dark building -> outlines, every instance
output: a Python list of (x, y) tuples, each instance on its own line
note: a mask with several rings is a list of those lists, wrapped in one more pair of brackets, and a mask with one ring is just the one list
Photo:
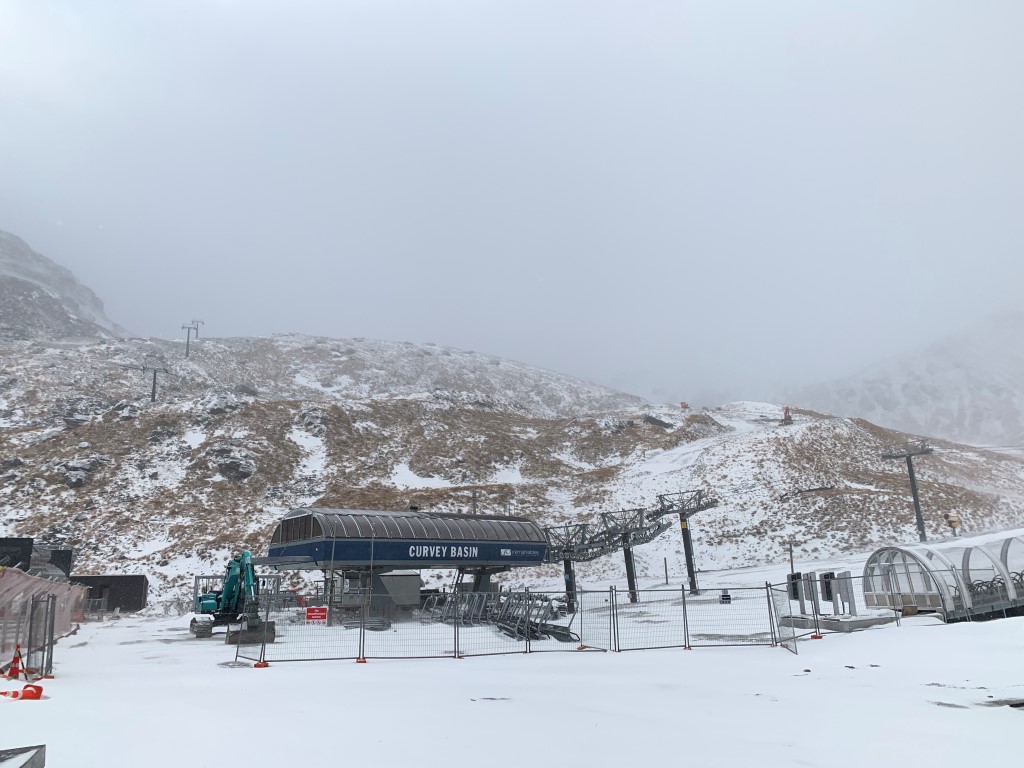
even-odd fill
[(48, 546), (35, 544), (32, 549), (31, 567), (28, 573), (38, 576), (60, 580), (69, 580), (73, 561), (73, 555), (72, 550), (63, 548), (55, 548)]
[(49, 551), (49, 561), (51, 565), (59, 570), (66, 576), (70, 578), (70, 575), (73, 563), (73, 551), (70, 549), (61, 549), (51, 548)]
[(63, 580), (69, 578), (73, 561), (73, 553), (71, 549), (36, 544), (32, 537), (17, 538), (0, 538), (0, 566), (18, 568), (34, 575)]
[(31, 566), (33, 543), (33, 538), (0, 538), (0, 566), (18, 568), (27, 572)]
[(71, 581), (89, 587), (88, 600), (93, 601), (106, 601), (102, 604), (92, 603), (92, 607), (107, 610), (136, 611), (146, 607), (148, 594), (148, 578), (143, 575), (103, 575), (99, 576), (74, 576)]

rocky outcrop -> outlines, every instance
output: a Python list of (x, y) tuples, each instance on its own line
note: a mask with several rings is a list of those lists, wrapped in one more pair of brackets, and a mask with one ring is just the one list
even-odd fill
[(223, 388), (213, 388), (198, 401), (198, 407), (209, 415), (218, 415), (232, 412), (245, 405), (248, 401), (233, 391)]
[(325, 435), (329, 418), (321, 406), (314, 404), (307, 403), (302, 405), (302, 409), (296, 419), (296, 426), (314, 436), (321, 437)]
[(241, 482), (256, 474), (257, 466), (251, 452), (241, 440), (233, 439), (213, 444), (205, 451), (205, 455), (224, 478), (237, 482)]
[(102, 454), (95, 453), (87, 456), (68, 460), (59, 465), (59, 469), (62, 475), (63, 482), (71, 488), (78, 488), (87, 485), (91, 482), (94, 471), (106, 464), (110, 463), (110, 458)]

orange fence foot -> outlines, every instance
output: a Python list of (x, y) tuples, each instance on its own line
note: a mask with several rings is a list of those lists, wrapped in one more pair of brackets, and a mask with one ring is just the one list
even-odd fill
[(259, 661), (254, 664), (255, 669), (256, 668), (265, 668), (269, 667), (269, 663), (265, 661)]

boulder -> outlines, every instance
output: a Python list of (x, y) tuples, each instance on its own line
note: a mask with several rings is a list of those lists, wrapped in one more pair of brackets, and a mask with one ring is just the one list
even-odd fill
[(76, 488), (84, 486), (88, 484), (90, 480), (90, 474), (86, 471), (76, 469), (65, 472), (63, 479), (64, 481), (69, 487)]
[(212, 444), (204, 453), (222, 476), (232, 481), (241, 482), (255, 474), (257, 466), (249, 451), (241, 440), (231, 439)]

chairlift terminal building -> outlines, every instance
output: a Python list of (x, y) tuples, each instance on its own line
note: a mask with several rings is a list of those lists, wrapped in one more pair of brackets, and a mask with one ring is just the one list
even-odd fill
[(291, 511), (281, 520), (273, 534), (267, 558), (260, 558), (257, 563), (280, 569), (306, 569), (383, 572), (399, 569), (457, 568), (469, 572), (496, 572), (515, 567), (529, 567), (544, 564), (548, 553), (548, 540), (542, 528), (526, 518), (427, 512), (414, 507), (406, 511), (381, 511), (301, 507)]

